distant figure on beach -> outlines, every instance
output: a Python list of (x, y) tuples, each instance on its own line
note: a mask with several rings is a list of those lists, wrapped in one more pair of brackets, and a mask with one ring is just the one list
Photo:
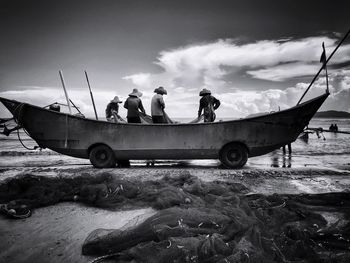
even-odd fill
[(292, 150), (291, 143), (288, 144), (283, 146), (283, 153), (285, 156), (286, 152), (286, 145), (288, 148), (288, 152), (289, 156), (292, 152)]
[(160, 88), (157, 88), (153, 91), (156, 93), (153, 97), (151, 103), (151, 111), (152, 119), (153, 123), (166, 123), (166, 121), (164, 117), (164, 111), (165, 105), (163, 97), (164, 94), (167, 95), (167, 91), (162, 87), (158, 87)]
[(120, 122), (118, 121), (122, 119), (121, 118), (118, 114), (119, 110), (119, 103), (123, 103), (122, 102), (117, 95), (116, 97), (115, 95), (114, 99), (109, 102), (107, 106), (105, 111), (106, 117), (107, 120), (111, 122)]
[(338, 127), (337, 124), (331, 124), (330, 128), (329, 126), (329, 131), (337, 132), (338, 131)]
[(127, 109), (127, 117), (128, 123), (141, 123), (140, 115), (139, 110), (144, 114), (146, 114), (140, 98), (142, 95), (143, 94), (137, 90), (139, 89), (133, 89), (132, 93), (130, 93), (128, 98), (125, 102), (123, 107)]
[(201, 92), (200, 90), (199, 96), (201, 96), (198, 114), (198, 117), (200, 117), (202, 113), (202, 110), (204, 110), (204, 122), (212, 122), (215, 120), (216, 116), (215, 111), (220, 105), (220, 101), (213, 96), (211, 95), (211, 91), (207, 89), (204, 88)]

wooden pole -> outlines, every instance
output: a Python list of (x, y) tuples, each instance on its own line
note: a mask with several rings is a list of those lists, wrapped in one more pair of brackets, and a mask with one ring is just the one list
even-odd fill
[(336, 47), (328, 58), (325, 63), (320, 69), (314, 77), (313, 79), (304, 93), (299, 100), (297, 104), (297, 105), (299, 104), (315, 81), (324, 67), (325, 66), (326, 66), (329, 61), (340, 46), (348, 36), (350, 32), (350, 30), (348, 30), (348, 31), (343, 38)]
[[(324, 64), (325, 71), (326, 75), (326, 92), (329, 93), (329, 86), (328, 77), (327, 64)], [(327, 58), (326, 52), (324, 44), (324, 43), (323, 41), (322, 46), (323, 50), (325, 59)]]
[(325, 65), (326, 79), (326, 86), (327, 84), (326, 92), (329, 93), (329, 85), (328, 78), (327, 65)]
[(62, 84), (64, 91), (67, 102), (67, 103), (69, 110), (70, 114), (72, 114), (71, 105), (70, 107), (70, 102), (66, 89), (64, 80), (63, 75), (60, 69), (59, 73)]
[(88, 85), (90, 93), (90, 95), (92, 102), (95, 114), (96, 120), (98, 120), (98, 117), (95, 105), (94, 98), (92, 93), (90, 84), (87, 72), (85, 71), (84, 70), (86, 78)]

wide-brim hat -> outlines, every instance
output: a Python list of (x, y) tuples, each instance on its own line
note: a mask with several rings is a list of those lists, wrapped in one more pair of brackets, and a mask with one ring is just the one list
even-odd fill
[(119, 98), (118, 96), (115, 96), (113, 100), (110, 102), (118, 103), (122, 103), (122, 102)]
[(154, 92), (158, 94), (163, 94), (167, 95), (167, 93), (166, 89), (163, 88), (163, 87), (159, 87), (155, 89)]
[(134, 88), (136, 89), (133, 89), (132, 93), (129, 94), (129, 96), (141, 97), (142, 96), (142, 92), (138, 91), (138, 89)]
[(205, 96), (203, 95), (211, 94), (211, 91), (207, 89), (204, 88), (201, 92), (200, 90), (199, 96)]

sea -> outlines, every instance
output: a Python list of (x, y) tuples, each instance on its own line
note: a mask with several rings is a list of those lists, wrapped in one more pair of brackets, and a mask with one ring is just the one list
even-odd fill
[[(255, 168), (287, 168), (312, 167), (325, 168), (350, 169), (350, 134), (324, 132), (318, 134), (314, 133), (310, 134), (308, 140), (298, 139), (292, 143), (292, 153), (288, 155), (288, 148), (286, 154), (280, 149), (265, 155), (251, 158), (250, 157), (244, 169)], [(38, 150), (30, 150), (23, 147), (32, 148), (37, 145), (22, 129), (19, 133), (13, 132), (10, 136), (0, 135), (0, 168), (23, 167), (58, 167), (81, 166), (91, 166), (89, 160), (70, 157), (59, 154), (48, 149)], [(155, 162), (155, 167), (170, 167), (203, 168), (208, 167), (215, 168), (219, 168), (220, 164), (218, 160), (170, 160), (162, 161), (160, 160)], [(345, 119), (313, 118), (309, 124), (309, 128), (319, 128), (328, 129), (331, 124), (337, 124), (339, 131), (350, 132), (350, 119)], [(132, 161), (131, 165), (137, 167), (147, 166), (147, 161)], [(13, 127), (14, 123), (10, 123), (8, 127)], [(0, 128), (0, 132), (4, 128)]]

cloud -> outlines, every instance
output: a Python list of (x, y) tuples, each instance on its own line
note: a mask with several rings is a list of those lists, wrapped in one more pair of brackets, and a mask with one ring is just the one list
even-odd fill
[[(18, 101), (25, 102), (42, 107), (46, 106), (55, 102), (66, 104), (66, 99), (63, 92), (61, 88), (49, 87), (38, 87), (35, 86), (31, 87), (27, 87), (26, 89), (14, 90), (0, 92), (0, 97), (4, 97), (9, 99), (13, 99)], [(79, 108), (82, 113), (89, 117), (95, 117), (93, 107), (91, 101), (90, 94), (84, 90), (77, 88), (70, 88), (68, 92), (70, 98), (74, 103)], [(107, 91), (95, 90), (94, 95), (95, 102), (97, 109), (98, 115), (103, 119), (105, 115), (104, 111), (107, 104), (116, 94), (112, 91)], [(10, 113), (1, 105), (0, 110), (0, 116), (9, 116)], [(68, 112), (68, 107), (61, 106), (61, 111)], [(73, 114), (78, 112), (72, 107)]]
[[(321, 43), (325, 42), (328, 55), (335, 45), (338, 39), (327, 37), (310, 37), (301, 39), (284, 39), (257, 41), (252, 43), (240, 44), (233, 40), (220, 40), (210, 43), (202, 43), (160, 51), (154, 63), (161, 68), (161, 73), (132, 73), (122, 78), (126, 81), (130, 81), (144, 93), (142, 99), (146, 111), (150, 114), (150, 103), (154, 88), (161, 85), (168, 89), (168, 95), (164, 97), (168, 114), (173, 117), (182, 117), (195, 118), (198, 110), (199, 97), (198, 93), (203, 88), (208, 88), (222, 103), (217, 112), (218, 118), (234, 117), (241, 118), (253, 113), (276, 111), (294, 106), (309, 84), (299, 81), (298, 77), (314, 75), (320, 67), (319, 58), (322, 51)], [(333, 69), (329, 68), (331, 94), (322, 109), (350, 110), (349, 104), (350, 98), (350, 68)], [(41, 106), (57, 101), (66, 102), (61, 88), (47, 87), (29, 87), (24, 90), (17, 90), (1, 92), (0, 96), (11, 98)], [(93, 117), (94, 113), (91, 104), (89, 93), (78, 88), (70, 88), (69, 94), (75, 104), (79, 106), (85, 115)], [(104, 111), (108, 102), (116, 95), (125, 100), (128, 94), (116, 94), (111, 90), (94, 90), (94, 95), (99, 117), (104, 117)], [(330, 63), (337, 64), (350, 61), (350, 45), (343, 45)], [(307, 98), (321, 94), (325, 91), (325, 80), (323, 75), (314, 84)], [(283, 88), (277, 89), (277, 85), (270, 89), (266, 87), (266, 81), (279, 82)], [(245, 78), (255, 84), (246, 90), (247, 85), (239, 80)], [(120, 106), (120, 114), (125, 117), (126, 111)], [(4, 115), (4, 110), (0, 108), (0, 116)], [(264, 90), (260, 86), (260, 82), (265, 84)]]
[(133, 84), (134, 84), (137, 86), (146, 87), (150, 87), (151, 85), (151, 78), (150, 80), (151, 74), (149, 73), (137, 73), (139, 74), (135, 74), (123, 77), (122, 79), (127, 80), (131, 80)]
[[(338, 39), (334, 38), (317, 36), (293, 40), (289, 38), (274, 40), (263, 40), (252, 43), (238, 44), (233, 40), (228, 39), (224, 40), (220, 40), (210, 43), (195, 44), (174, 49), (159, 52), (159, 55), (154, 63), (162, 68), (163, 72), (155, 74), (147, 73), (139, 73), (128, 75), (122, 79), (130, 80), (137, 86), (146, 88), (157, 83), (163, 83), (169, 87), (183, 86), (189, 88), (195, 88), (199, 89), (204, 87), (216, 89), (225, 88), (227, 84), (224, 78), (228, 73), (236, 72), (244, 68), (246, 73), (254, 78), (273, 81), (282, 81), (290, 78), (314, 74), (320, 66), (319, 61), (320, 55), (322, 51), (321, 44), (324, 41), (328, 55), (333, 48)], [(350, 45), (344, 45), (333, 58), (332, 63), (338, 63), (350, 61)]]
[[(220, 99), (227, 109), (231, 109), (232, 115), (239, 117), (243, 117), (255, 113), (275, 111), (286, 109), (295, 106), (301, 96), (309, 85), (310, 84), (301, 82), (284, 90), (275, 89), (271, 89), (263, 91), (240, 91), (233, 93), (220, 94)], [(330, 95), (322, 107), (323, 110), (330, 109), (344, 111), (350, 111), (350, 70), (339, 70), (329, 74), (329, 83)], [(303, 101), (317, 96), (326, 92), (326, 81), (324, 77), (317, 80), (310, 89)]]
[[(156, 74), (152, 76), (156, 78), (162, 75), (166, 75), (175, 82), (203, 87), (203, 86), (210, 87), (211, 84), (216, 84), (228, 73), (243, 68), (247, 68), (247, 73), (256, 78), (261, 78), (266, 80), (277, 81), (292, 77), (315, 73), (311, 70), (319, 67), (319, 59), (322, 51), (321, 44), (324, 41), (328, 52), (333, 49), (337, 39), (326, 37), (311, 37), (295, 40), (267, 40), (238, 45), (232, 40), (219, 40), (215, 42), (188, 46), (166, 51), (161, 51), (154, 64), (158, 65), (165, 71), (161, 74)], [(333, 59), (333, 63), (339, 63), (350, 60), (350, 45), (345, 45)], [(265, 77), (263, 73), (269, 73)]]
[(276, 81), (283, 81), (291, 78), (296, 77), (306, 76), (314, 74), (319, 70), (320, 66), (313, 64), (308, 64), (297, 62), (299, 63), (293, 63), (283, 64), (272, 67), (255, 70), (247, 71), (248, 74), (257, 79)]
[[(283, 90), (277, 89), (271, 89), (260, 91), (254, 90), (246, 91), (238, 89), (233, 91), (222, 92), (214, 95), (221, 101), (221, 105), (217, 112), (218, 119), (223, 118), (243, 118), (250, 114), (282, 110), (295, 106), (297, 102), (310, 83), (301, 82), (294, 85)], [(169, 95), (164, 97), (166, 104), (166, 110), (171, 117), (178, 117), (195, 118), (198, 110), (199, 98), (198, 93), (196, 89), (189, 89), (180, 86), (173, 89)], [(350, 69), (340, 69), (330, 73), (329, 78), (331, 94), (324, 104), (323, 109), (345, 110), (350, 112)], [(34, 87), (23, 90), (16, 90), (0, 92), (0, 96), (8, 98), (31, 103), (35, 105), (42, 106), (58, 101), (65, 104), (65, 98), (61, 88)], [(85, 115), (94, 119), (94, 113), (89, 94), (85, 90), (77, 89), (69, 89), (69, 96)], [(103, 91), (99, 90), (94, 92), (95, 101), (100, 119), (104, 119), (104, 111), (107, 104), (116, 94), (111, 91)], [(326, 82), (324, 77), (320, 77), (314, 84), (307, 95), (304, 100), (317, 96), (325, 92), (326, 88)], [(154, 93), (149, 91), (145, 91), (142, 100), (147, 112), (150, 113), (150, 102)], [(7, 111), (0, 107), (0, 116), (5, 117), (10, 115)], [(126, 116), (126, 111), (121, 105), (120, 110), (121, 116)], [(67, 107), (61, 107), (63, 111), (68, 112)], [(125, 101), (126, 96), (120, 98)]]
[[(301, 77), (314, 75), (320, 68), (319, 58), (322, 51), (321, 42), (325, 43), (328, 56), (337, 44), (338, 39), (324, 36), (311, 37), (298, 39), (286, 38), (282, 39), (257, 41), (252, 43), (239, 44), (234, 40), (228, 39), (207, 43), (200, 43), (161, 51), (154, 63), (162, 69), (161, 73), (147, 74), (147, 83), (142, 83), (135, 81), (140, 75), (136, 73), (123, 78), (131, 81), (141, 89), (147, 89), (148, 85), (154, 86), (162, 85), (168, 88), (169, 98), (168, 109), (171, 114), (182, 115), (190, 111), (195, 115), (198, 105), (198, 92), (203, 88), (208, 88), (223, 102), (218, 112), (218, 116), (232, 116), (239, 117), (258, 112), (275, 110), (292, 106), (296, 103), (308, 84), (304, 83), (296, 83), (293, 87), (290, 83)], [(334, 65), (350, 61), (350, 44), (342, 45), (329, 64)], [(340, 70), (330, 81), (341, 87), (341, 92), (345, 92), (349, 85), (348, 73)], [(291, 88), (260, 90), (258, 80), (281, 82), (281, 87), (289, 87)], [(258, 84), (249, 91), (245, 90), (244, 85), (239, 82), (239, 78), (256, 79)], [(319, 89), (314, 87), (310, 94), (316, 94), (325, 88), (321, 80), (313, 86), (320, 85)], [(182, 106), (186, 107), (185, 113), (177, 110)], [(335, 103), (328, 103), (329, 106), (339, 108)], [(346, 108), (346, 102), (338, 104)], [(342, 97), (337, 99), (342, 101)], [(141, 73), (142, 76), (147, 73)], [(339, 84), (336, 84), (338, 78)], [(188, 102), (192, 101), (192, 105)]]

